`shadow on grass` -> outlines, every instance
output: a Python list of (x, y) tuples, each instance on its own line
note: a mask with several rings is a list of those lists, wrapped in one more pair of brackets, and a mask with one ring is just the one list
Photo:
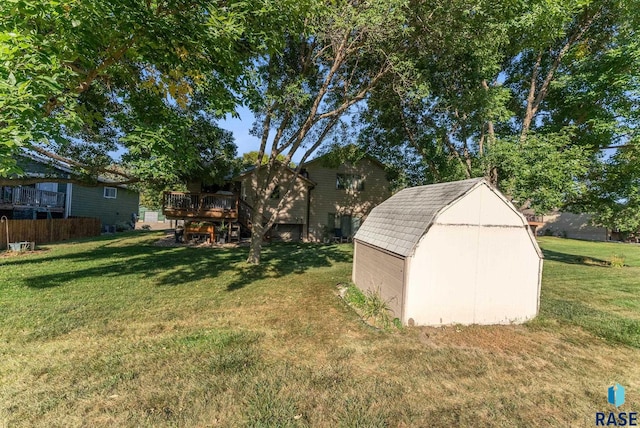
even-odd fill
[(623, 344), (637, 348), (640, 348), (640, 320), (623, 317), (611, 311), (603, 311), (587, 305), (579, 301), (563, 299), (556, 299), (546, 298), (541, 307), (541, 315), (579, 326), (599, 337), (603, 338), (611, 342)]
[(199, 280), (223, 277), (228, 281), (228, 276), (234, 276), (227, 286), (228, 291), (238, 290), (259, 279), (279, 277), (291, 274), (301, 274), (312, 268), (328, 267), (338, 262), (351, 262), (351, 256), (348, 250), (339, 246), (296, 243), (274, 243), (264, 247), (262, 253), (262, 263), (257, 266), (245, 264), (248, 253), (248, 247), (224, 248), (161, 247), (152, 244), (159, 239), (159, 235), (151, 235), (146, 239), (135, 241), (128, 247), (125, 242), (133, 236), (100, 237), (97, 245), (86, 251), (39, 258), (35, 260), (31, 258), (22, 258), (5, 262), (2, 266), (25, 265), (36, 263), (54, 263), (62, 267), (60, 272), (32, 276), (27, 285), (32, 288), (48, 288), (63, 285), (80, 279), (117, 277), (131, 275), (143, 278), (153, 278), (156, 284), (162, 286), (176, 286)]
[(605, 260), (589, 257), (581, 256), (549, 250), (543, 249), (543, 252), (545, 260), (549, 260), (567, 264), (573, 264), (586, 266), (607, 267), (609, 266), (609, 262)]

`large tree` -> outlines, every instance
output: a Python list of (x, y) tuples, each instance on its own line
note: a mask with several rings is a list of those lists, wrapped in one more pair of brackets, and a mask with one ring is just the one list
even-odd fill
[(322, 145), (353, 106), (362, 101), (384, 76), (393, 72), (402, 74), (404, 65), (397, 53), (401, 50), (409, 30), (405, 22), (406, 1), (375, 0), (364, 2), (340, 0), (333, 2), (308, 1), (298, 3), (301, 19), (292, 19), (286, 28), (284, 42), (279, 50), (257, 60), (253, 76), (255, 84), (252, 91), (246, 92), (249, 105), (258, 117), (254, 130), (261, 142), (252, 179), (253, 221), (252, 239), (248, 263), (259, 263), (263, 238), (266, 232), (273, 224), (276, 216), (264, 220), (265, 208), (270, 195), (277, 186), (284, 190), (278, 210), (286, 203), (293, 187), (295, 175), (287, 176), (286, 167), (297, 152), (302, 156), (296, 173), (308, 158)]
[[(494, 2), (450, 2), (446, 8), (459, 35), (453, 40), (444, 39), (440, 56), (417, 54), (422, 73), (416, 88), (425, 87), (430, 91), (399, 91), (392, 85), (383, 86), (369, 105), (363, 142), (390, 159), (402, 158), (401, 168), (412, 172), (399, 175), (409, 185), (484, 175), (500, 186), (520, 207), (528, 206), (544, 211), (579, 199), (585, 190), (585, 174), (589, 167), (599, 169), (600, 150), (617, 141), (632, 145), (638, 131), (637, 101), (638, 85), (637, 1), (577, 0), (572, 1)], [(425, 9), (415, 9), (417, 22), (431, 10), (430, 5)], [(414, 161), (407, 165), (405, 153)], [(415, 31), (414, 36), (419, 39), (423, 33)]]
[[(143, 194), (147, 208), (158, 208), (162, 206), (162, 195), (164, 191), (186, 190), (187, 183), (199, 181), (206, 184), (222, 184), (229, 176), (239, 172), (240, 162), (236, 159), (237, 149), (232, 133), (221, 128), (205, 116), (196, 116), (195, 118), (187, 117), (183, 119), (179, 117), (175, 123), (165, 123), (161, 139), (157, 137), (152, 139), (141, 138), (136, 134), (125, 137), (124, 142), (129, 149), (122, 155), (121, 163), (128, 173), (140, 180), (135, 186)], [(171, 152), (166, 151), (170, 148)]]
[[(397, 165), (399, 185), (423, 184), (471, 177), (482, 172), (477, 157), (487, 144), (486, 122), (506, 119), (510, 113), (507, 109), (508, 91), (491, 84), (503, 66), (505, 49), (509, 42), (508, 23), (513, 12), (501, 2), (474, 2), (457, 0), (441, 5), (437, 2), (416, 2), (411, 9), (410, 22), (415, 29), (408, 44), (419, 74), (410, 83), (390, 75), (375, 91), (361, 117), (364, 127), (360, 137), (362, 143), (382, 159)], [(438, 23), (438, 31), (434, 31), (434, 22)]]
[[(179, 139), (203, 121), (209, 122), (235, 109), (241, 85), (238, 77), (254, 56), (280, 37), (280, 7), (286, 7), (287, 1), (145, 0), (98, 0), (89, 2), (41, 0), (21, 1), (8, 0), (0, 3), (0, 157), (0, 176), (17, 171), (13, 155), (22, 147), (72, 163), (83, 175), (94, 176), (99, 173), (112, 173), (129, 182), (151, 173), (144, 165), (170, 172), (175, 164), (196, 165), (200, 157), (188, 142)], [(127, 174), (120, 168), (111, 168), (111, 152), (129, 148), (128, 161), (136, 175)]]

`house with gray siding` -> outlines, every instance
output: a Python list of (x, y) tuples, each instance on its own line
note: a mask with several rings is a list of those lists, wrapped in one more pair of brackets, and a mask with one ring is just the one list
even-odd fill
[(80, 217), (93, 217), (100, 218), (103, 226), (110, 225), (115, 225), (121, 223), (130, 223), (134, 212), (137, 216), (139, 203), (139, 196), (138, 192), (122, 186), (117, 186), (104, 181), (97, 186), (93, 187), (74, 185), (70, 186), (70, 215)]
[(21, 156), (17, 161), (25, 173), (21, 178), (33, 178), (38, 179), (36, 183), (28, 185), (10, 185), (0, 186), (0, 215), (5, 215), (11, 219), (35, 219), (81, 217), (90, 217), (99, 218), (104, 227), (131, 221), (132, 213), (138, 213), (139, 193), (124, 186), (116, 185), (103, 178), (99, 178), (96, 186), (62, 182), (63, 180), (71, 178), (74, 173), (70, 167), (57, 163), (53, 163), (35, 156)]

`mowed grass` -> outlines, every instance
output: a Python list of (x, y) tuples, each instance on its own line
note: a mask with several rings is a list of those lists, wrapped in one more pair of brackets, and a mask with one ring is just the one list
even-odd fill
[[(540, 238), (545, 258), (543, 280), (541, 317), (536, 322), (554, 321), (569, 322), (582, 327), (594, 334), (612, 341), (640, 348), (640, 246), (618, 243), (596, 243), (554, 238)], [(617, 257), (623, 257), (625, 266), (620, 268), (611, 267), (611, 261)]]
[[(0, 426), (333, 426), (594, 426), (595, 411), (607, 411), (606, 388), (615, 381), (627, 387), (626, 410), (640, 409), (640, 333), (637, 329), (640, 279), (640, 248), (628, 245), (593, 243), (547, 238), (540, 240), (546, 256), (540, 318), (524, 326), (482, 326), (377, 330), (366, 325), (336, 296), (336, 284), (350, 281), (352, 250), (350, 245), (273, 244), (265, 248), (263, 265), (256, 267), (245, 265), (246, 249), (156, 247), (160, 233), (133, 233), (49, 246), (37, 253), (0, 259)], [(608, 257), (623, 252), (627, 266), (618, 269), (604, 266)]]

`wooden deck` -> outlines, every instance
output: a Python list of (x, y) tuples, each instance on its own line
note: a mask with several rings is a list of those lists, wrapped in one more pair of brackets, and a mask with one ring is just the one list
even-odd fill
[[(235, 239), (239, 241), (242, 234), (251, 233), (253, 208), (236, 194), (169, 192), (165, 192), (163, 196), (163, 213), (167, 219), (182, 220), (199, 222), (228, 223), (230, 235), (230, 239)], [(213, 231), (207, 231), (212, 242), (215, 236)], [(263, 225), (267, 223), (267, 219), (263, 215), (262, 220)], [(266, 231), (265, 239), (269, 238), (269, 231)], [(185, 234), (194, 232), (185, 230)]]
[(27, 187), (14, 187), (4, 186), (0, 188), (0, 209), (4, 210), (25, 209), (41, 209), (52, 212), (64, 212), (66, 193), (48, 191)]
[(167, 218), (172, 219), (206, 220), (219, 221), (225, 220), (234, 221), (239, 220), (240, 216), (239, 210), (240, 202), (238, 195), (231, 195), (202, 193), (165, 192), (163, 198), (163, 213)]
[(538, 216), (529, 214), (525, 214), (525, 217), (533, 234), (535, 235), (537, 231), (537, 229), (543, 225), (544, 225), (544, 217), (542, 216)]

